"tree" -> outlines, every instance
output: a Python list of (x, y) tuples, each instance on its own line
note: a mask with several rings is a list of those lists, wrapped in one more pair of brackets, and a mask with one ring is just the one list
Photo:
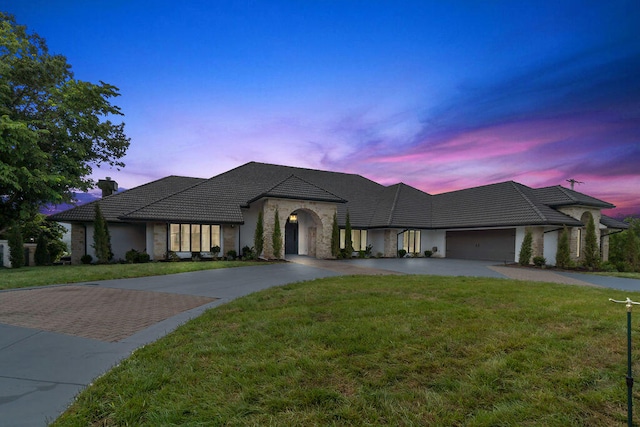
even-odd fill
[(254, 246), (256, 257), (260, 257), (263, 251), (264, 241), (264, 233), (263, 216), (263, 212), (264, 211), (260, 210), (258, 218), (254, 235)]
[(8, 240), (9, 252), (9, 256), (12, 268), (18, 268), (22, 267), (25, 263), (24, 248), (24, 244), (22, 235), (21, 230), (19, 224), (15, 223), (10, 227), (9, 232)]
[(276, 259), (278, 259), (281, 257), (282, 241), (282, 236), (279, 218), (278, 208), (277, 210), (276, 208), (274, 216), (274, 228), (272, 236), (273, 254)]
[(113, 256), (111, 248), (110, 236), (107, 223), (103, 215), (102, 215), (99, 203), (95, 203), (95, 209), (94, 230), (93, 237), (94, 243), (93, 245), (97, 259), (97, 262), (103, 264), (107, 263), (111, 260)]
[(588, 218), (586, 227), (585, 244), (584, 250), (585, 262), (585, 266), (589, 268), (596, 268), (600, 265), (600, 260), (599, 251), (595, 229), (595, 224), (593, 216), (589, 211), (587, 214)]
[(345, 230), (345, 250), (347, 257), (347, 258), (351, 258), (351, 256), (354, 250), (353, 246), (352, 237), (352, 230), (350, 222), (350, 217), (348, 209), (346, 213)]
[(626, 238), (624, 242), (624, 254), (623, 258), (624, 262), (629, 270), (634, 271), (640, 271), (640, 257), (639, 240), (635, 233), (634, 233), (632, 229), (628, 229), (626, 232)]
[(571, 265), (570, 252), (569, 237), (569, 233), (565, 225), (560, 235), (558, 241), (556, 256), (556, 266), (559, 268), (567, 268)]
[(116, 87), (103, 82), (95, 84), (75, 79), (64, 56), (50, 54), (45, 40), (36, 34), (28, 34), (25, 26), (18, 25), (12, 15), (0, 12), (0, 231), (19, 218), (35, 214), (42, 205), (50, 203), (57, 204), (72, 201), (72, 192), (76, 190), (85, 191), (94, 186), (90, 176), (93, 168), (105, 164), (114, 167), (124, 167), (120, 160), (125, 154), (130, 142), (124, 133), (124, 123), (112, 123), (111, 118), (123, 115), (118, 107), (111, 104), (111, 99), (120, 95)]
[(331, 254), (334, 258), (338, 256), (340, 251), (340, 235), (338, 223), (337, 218), (337, 213), (334, 212), (333, 219), (332, 231), (331, 240)]
[(532, 255), (532, 235), (531, 231), (527, 230), (524, 238), (522, 242), (520, 251), (519, 256), (519, 264), (522, 266), (526, 266), (530, 264), (530, 260)]
[(49, 253), (47, 236), (43, 233), (38, 237), (36, 249), (34, 255), (34, 261), (37, 266), (41, 266), (48, 265), (52, 262)]

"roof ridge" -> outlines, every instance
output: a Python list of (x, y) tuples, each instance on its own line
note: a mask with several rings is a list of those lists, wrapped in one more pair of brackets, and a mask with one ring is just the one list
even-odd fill
[(132, 214), (146, 208), (151, 205), (165, 200), (175, 195), (191, 189), (208, 182), (208, 179), (200, 179), (200, 181), (190, 186), (180, 190), (174, 191), (164, 197), (158, 199), (148, 203), (138, 208), (124, 213), (117, 218), (122, 218)]
[(530, 190), (532, 190), (531, 188), (526, 186), (523, 184), (518, 183), (514, 181), (508, 181), (514, 188), (527, 202), (533, 209), (540, 218), (541, 220), (546, 221), (548, 218), (543, 214), (535, 203), (531, 199), (527, 194), (525, 194), (519, 186), (525, 187)]
[(399, 194), (401, 189), (401, 184), (403, 183), (396, 183), (398, 184), (393, 184), (398, 187), (397, 188), (394, 197), (393, 203), (392, 203), (388, 219), (388, 224), (392, 224), (393, 217), (395, 213), (396, 209), (397, 202), (399, 198)]

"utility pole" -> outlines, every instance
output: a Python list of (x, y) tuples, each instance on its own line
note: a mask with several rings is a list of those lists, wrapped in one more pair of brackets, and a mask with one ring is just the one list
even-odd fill
[(575, 179), (572, 178), (570, 179), (565, 180), (571, 184), (571, 190), (574, 190), (574, 185), (577, 184), (583, 184), (584, 182), (579, 181)]

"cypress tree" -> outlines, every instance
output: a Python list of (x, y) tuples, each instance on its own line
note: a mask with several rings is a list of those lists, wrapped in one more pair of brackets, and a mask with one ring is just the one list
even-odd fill
[(19, 224), (15, 223), (9, 230), (8, 236), (9, 256), (10, 261), (13, 268), (19, 268), (25, 265), (24, 247), (24, 243), (21, 231)]
[(272, 237), (273, 252), (275, 259), (281, 259), (282, 239), (282, 235), (280, 226), (278, 209), (276, 209), (274, 216), (274, 229)]
[(260, 210), (258, 218), (254, 235), (254, 246), (256, 257), (260, 257), (263, 251), (264, 241), (264, 233), (263, 216), (263, 212), (264, 211)]
[(337, 213), (334, 212), (332, 229), (331, 246), (331, 255), (334, 257), (338, 257), (340, 250), (340, 235), (338, 223), (337, 218)]
[(569, 234), (565, 225), (559, 237), (556, 255), (556, 266), (559, 268), (566, 268), (570, 266), (571, 262), (570, 255)]
[(108, 263), (112, 256), (110, 237), (107, 223), (103, 215), (102, 215), (99, 203), (95, 203), (94, 235), (93, 236), (95, 253), (97, 258), (97, 262), (103, 264)]
[(588, 214), (588, 219), (586, 228), (585, 245), (584, 251), (585, 257), (585, 266), (591, 268), (597, 268), (599, 265), (599, 249), (597, 243), (597, 238), (595, 230), (595, 224), (593, 216), (589, 211)]
[(347, 258), (351, 258), (353, 251), (354, 251), (352, 239), (352, 230), (350, 222), (350, 217), (348, 209), (346, 213), (345, 232), (345, 250), (347, 257)]
[(51, 261), (50, 258), (49, 247), (49, 243), (47, 238), (44, 233), (40, 233), (39, 237), (38, 237), (36, 249), (34, 255), (34, 260), (36, 265), (39, 266), (49, 265)]
[(526, 266), (530, 264), (530, 260), (532, 255), (532, 235), (531, 231), (527, 231), (523, 240), (521, 246), (519, 257), (519, 264), (522, 266)]

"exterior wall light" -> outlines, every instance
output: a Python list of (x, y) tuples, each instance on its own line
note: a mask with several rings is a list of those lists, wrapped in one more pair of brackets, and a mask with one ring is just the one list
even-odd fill
[(297, 223), (298, 219), (297, 214), (293, 213), (289, 215), (289, 223)]

